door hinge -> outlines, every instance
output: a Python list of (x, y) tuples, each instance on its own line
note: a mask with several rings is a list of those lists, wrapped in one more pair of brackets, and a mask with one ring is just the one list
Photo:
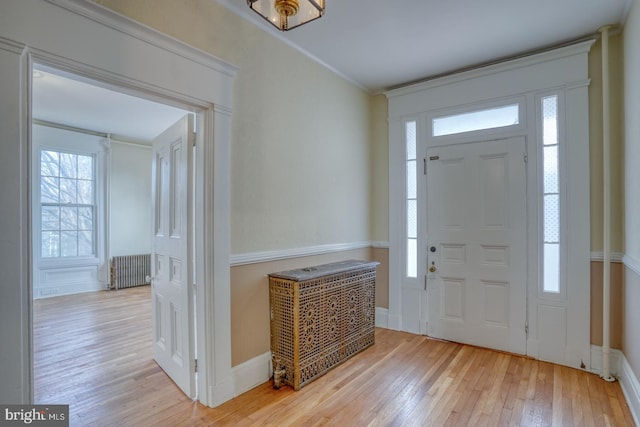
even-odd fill
[(525, 323), (525, 327), (524, 328), (525, 332), (525, 336), (528, 337), (528, 323)]
[(524, 161), (524, 163), (527, 163), (528, 161), (528, 155), (526, 154), (523, 155)]
[(198, 372), (198, 359), (195, 359), (194, 362), (194, 372)]
[(197, 143), (196, 145), (197, 139), (196, 137), (197, 135), (195, 131), (192, 134), (192, 146), (195, 147), (196, 147)]
[(426, 292), (427, 288), (427, 277), (425, 274), (424, 279), (424, 289)]
[(427, 175), (427, 169), (426, 162), (426, 158), (423, 158), (423, 174), (426, 175)]

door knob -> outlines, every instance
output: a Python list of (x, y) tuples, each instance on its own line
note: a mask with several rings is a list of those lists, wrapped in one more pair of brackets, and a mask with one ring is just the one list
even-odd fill
[(429, 272), (432, 273), (436, 272), (437, 269), (434, 262), (432, 260), (432, 263), (430, 267), (429, 268)]

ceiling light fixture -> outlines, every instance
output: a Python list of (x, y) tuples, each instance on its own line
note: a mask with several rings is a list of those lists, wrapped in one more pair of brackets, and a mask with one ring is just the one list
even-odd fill
[(319, 18), (324, 15), (325, 9), (324, 0), (247, 0), (247, 5), (253, 10), (281, 31), (287, 31)]

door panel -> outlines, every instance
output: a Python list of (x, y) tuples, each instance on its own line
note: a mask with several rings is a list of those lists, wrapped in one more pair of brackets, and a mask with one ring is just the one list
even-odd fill
[(436, 248), (436, 253), (430, 253), (428, 263), (437, 269), (429, 275), (428, 290), (428, 334), (434, 337), (522, 354), (526, 353), (526, 180), (526, 166), (524, 162), (525, 138), (510, 139), (432, 148), (428, 150), (428, 245)]
[(190, 397), (195, 396), (194, 323), (192, 297), (192, 278), (188, 267), (191, 256), (191, 251), (189, 223), (192, 182), (190, 172), (192, 159), (191, 152), (193, 141), (193, 119), (191, 115), (187, 115), (160, 135), (153, 143), (153, 193), (152, 197), (154, 213), (152, 254), (153, 342), (153, 355), (155, 360), (180, 388)]

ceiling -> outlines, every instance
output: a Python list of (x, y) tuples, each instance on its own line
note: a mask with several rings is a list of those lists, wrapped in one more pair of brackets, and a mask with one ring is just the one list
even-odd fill
[(623, 23), (632, 0), (352, 0), (325, 0), (326, 10), (324, 17), (288, 32), (279, 32), (246, 6), (246, 0), (218, 0), (219, 2), (317, 60), (363, 88), (374, 93), (408, 83), (568, 42), (593, 34), (603, 25)]
[[(288, 32), (279, 32), (246, 6), (246, 0), (217, 0), (222, 4), (359, 86), (373, 93), (439, 75), (564, 43), (593, 34), (603, 25), (623, 23), (632, 0), (328, 0), (325, 17)], [(110, 134), (116, 138), (137, 142), (150, 141), (187, 112), (182, 110), (117, 92), (95, 82), (38, 65), (33, 81), (33, 118), (40, 120)]]
[(113, 138), (133, 142), (148, 143), (188, 112), (183, 110), (166, 105), (135, 97), (100, 86), (97, 82), (38, 65), (34, 71), (33, 86), (32, 114), (34, 119), (100, 133), (110, 134)]

